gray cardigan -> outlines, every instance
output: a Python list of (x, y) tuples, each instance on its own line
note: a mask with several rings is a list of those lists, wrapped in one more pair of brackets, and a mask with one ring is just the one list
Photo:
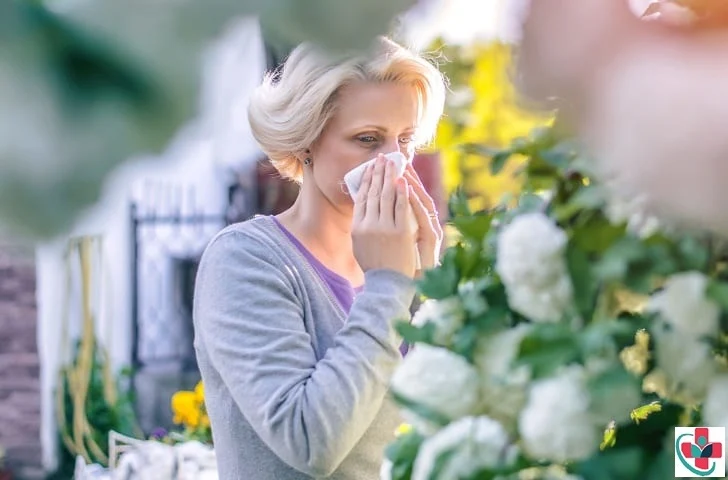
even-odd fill
[(205, 387), (206, 403), (212, 426), (220, 480), (292, 480), (318, 478), (349, 480), (377, 480), (386, 444), (391, 440), (400, 420), (397, 409), (387, 396), (389, 379), (402, 358), (398, 348), (401, 340), (392, 327), (395, 320), (409, 318), (409, 307), (415, 294), (412, 280), (389, 269), (366, 272), (364, 289), (357, 295), (348, 317), (299, 251), (269, 217), (258, 217), (222, 230), (209, 244), (199, 266), (194, 303), (195, 349)]

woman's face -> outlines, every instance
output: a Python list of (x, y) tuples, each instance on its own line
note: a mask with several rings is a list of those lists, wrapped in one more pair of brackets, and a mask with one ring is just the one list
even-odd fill
[(317, 189), (335, 206), (352, 208), (353, 203), (344, 186), (343, 178), (348, 171), (382, 153), (400, 151), (411, 161), (414, 154), (415, 137), (420, 110), (419, 102), (416, 90), (411, 86), (392, 83), (360, 83), (345, 87), (340, 91), (337, 99), (336, 112), (311, 150), (312, 168), (303, 182), (315, 182)]

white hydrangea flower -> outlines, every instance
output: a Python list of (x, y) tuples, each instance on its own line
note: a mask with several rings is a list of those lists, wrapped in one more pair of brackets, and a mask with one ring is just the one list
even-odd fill
[(653, 336), (655, 341), (655, 358), (660, 370), (664, 373), (666, 382), (665, 389), (668, 398), (689, 398), (696, 402), (701, 401), (705, 395), (715, 373), (716, 365), (712, 353), (712, 349), (709, 344), (681, 330), (656, 329)]
[(518, 450), (511, 442), (503, 426), (496, 421), (488, 417), (466, 417), (450, 424), (433, 436), (424, 441), (421, 446), (413, 467), (412, 480), (429, 480), (439, 458), (444, 454), (450, 454), (439, 473), (438, 480), (458, 480), (462, 478), (468, 478), (480, 470), (488, 468), (508, 467), (514, 464), (517, 458)]
[(459, 329), (463, 327), (465, 319), (465, 313), (462, 302), (459, 297), (449, 297), (449, 298), (438, 300), (429, 299), (422, 303), (422, 304), (412, 318), (412, 325), (420, 327), (431, 323), (434, 327), (434, 334), (433, 341), (440, 345), (447, 346), (451, 343), (453, 336)]
[(533, 327), (529, 324), (521, 324), (515, 327), (481, 339), (476, 351), (474, 362), (481, 374), (482, 382), (482, 406), (484, 413), (502, 423), (508, 432), (516, 432), (518, 416), (526, 402), (529, 382), (531, 377), (529, 368), (525, 365), (514, 369), (513, 364), (517, 356), (520, 344), (523, 339)]
[(703, 415), (704, 423), (709, 426), (723, 426), (728, 428), (728, 374), (724, 374), (715, 378), (709, 387), (707, 396), (703, 405)]
[(446, 349), (425, 344), (417, 344), (408, 354), (394, 374), (391, 383), (391, 388), (394, 393), (410, 401), (416, 402), (452, 420), (472, 414), (476, 410), (479, 400), (479, 376), (477, 370), (461, 356)]
[(715, 336), (718, 330), (720, 310), (718, 305), (705, 296), (708, 279), (701, 272), (687, 272), (674, 275), (668, 279), (662, 291), (652, 295), (648, 305), (648, 310), (659, 313), (660, 321), (653, 333), (656, 347), (656, 360), (667, 381), (664, 392), (671, 397), (687, 397), (699, 401), (703, 398), (713, 377), (716, 367), (711, 350), (711, 346), (706, 342), (705, 337)]
[(526, 452), (534, 459), (562, 462), (585, 459), (599, 447), (601, 430), (596, 427), (589, 411), (590, 397), (586, 385), (586, 375), (582, 366), (574, 365), (563, 369), (553, 377), (534, 382), (530, 390), (527, 404), (520, 416), (519, 430)]
[(385, 458), (381, 466), (380, 471), (380, 480), (391, 480), (391, 478), (393, 463), (387, 458)]
[(663, 290), (653, 295), (648, 304), (648, 310), (659, 313), (662, 318), (672, 327), (679, 330), (685, 330), (695, 336), (712, 336), (716, 334), (719, 324), (720, 307), (706, 296), (706, 289), (708, 285), (708, 278), (703, 274), (696, 271), (674, 274), (666, 281)]
[(661, 226), (659, 219), (656, 216), (648, 214), (646, 206), (646, 197), (638, 195), (632, 199), (628, 200), (614, 196), (616, 197), (611, 198), (606, 207), (605, 213), (609, 221), (614, 224), (627, 223), (627, 230), (641, 238), (646, 238), (658, 232)]
[(462, 302), (464, 310), (471, 315), (476, 316), (483, 314), (488, 310), (488, 305), (487, 300), (483, 297), (482, 286), (478, 282), (472, 281), (468, 281), (458, 285), (458, 293)]
[(527, 213), (516, 217), (499, 235), (497, 243), (497, 256), (496, 269), (506, 288), (510, 307), (535, 322), (557, 322), (561, 319), (572, 304), (573, 291), (564, 256), (567, 240), (566, 234), (545, 215), (541, 213)]

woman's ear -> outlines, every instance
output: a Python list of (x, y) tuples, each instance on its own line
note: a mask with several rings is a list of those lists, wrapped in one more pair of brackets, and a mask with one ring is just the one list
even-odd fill
[(311, 157), (311, 154), (310, 149), (306, 149), (301, 151), (294, 153), (294, 155), (299, 161), (303, 163), (305, 159)]
[(302, 151), (295, 154), (295, 155), (299, 162), (300, 162), (304, 165), (307, 166), (311, 165), (313, 160), (312, 158), (311, 149), (307, 149)]

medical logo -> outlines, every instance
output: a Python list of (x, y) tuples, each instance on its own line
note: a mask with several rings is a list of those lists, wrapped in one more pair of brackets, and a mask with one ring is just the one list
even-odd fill
[(695, 428), (675, 427), (675, 476), (685, 478), (697, 478), (718, 477), (723, 478), (725, 474), (725, 427), (701, 427)]

